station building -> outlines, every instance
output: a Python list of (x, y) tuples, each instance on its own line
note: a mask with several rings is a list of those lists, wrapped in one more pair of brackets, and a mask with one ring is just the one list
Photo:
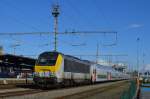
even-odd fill
[(35, 64), (36, 59), (31, 58), (27, 57), (14, 55), (10, 54), (1, 54), (0, 57), (0, 78), (7, 78), (11, 77), (10, 78), (14, 77), (15, 78), (19, 75), (29, 72), (32, 73), (33, 71), (33, 67)]

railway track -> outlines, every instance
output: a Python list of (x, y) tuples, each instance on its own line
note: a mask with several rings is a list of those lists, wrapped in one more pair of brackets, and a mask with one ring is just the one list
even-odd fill
[[(16, 89), (12, 89), (6, 90), (6, 89), (2, 91), (0, 91), (0, 98), (3, 98), (15, 96), (19, 96), (23, 95), (32, 94), (44, 92), (47, 92), (45, 90), (35, 89), (28, 89), (24, 88), (26, 89), (20, 88), (14, 88)], [(19, 89), (20, 89), (20, 90), (19, 91)]]
[(9, 85), (1, 84), (0, 87), (0, 99), (1, 99), (17, 96), (29, 95), (33, 94), (45, 92), (54, 90), (65, 89), (70, 88), (72, 87), (61, 88), (57, 89), (55, 88), (41, 89), (36, 86), (32, 84), (23, 84), (11, 85), (7, 84)]
[[(119, 82), (121, 83), (122, 82), (121, 86), (123, 84), (125, 83), (123, 83), (124, 81), (118, 81), (118, 82), (117, 86), (116, 84), (111, 84), (113, 85), (110, 84), (114, 82), (108, 82), (104, 84), (104, 82), (102, 85), (105, 84), (103, 85), (107, 84), (112, 86), (110, 86), (106, 87), (106, 86), (99, 89), (100, 88), (95, 88), (92, 90), (88, 90), (80, 92), (80, 91), (74, 94), (64, 95), (62, 94), (60, 97), (59, 94), (61, 93), (59, 93), (56, 92), (58, 92), (61, 92), (59, 91), (63, 92), (67, 90), (71, 90), (73, 91), (68, 91), (70, 92), (74, 91), (71, 89), (80, 89), (80, 87), (82, 88), (83, 86), (83, 88), (86, 87), (88, 88), (88, 86), (92, 88), (94, 86), (99, 86), (99, 85), (99, 84), (92, 85), (80, 86), (75, 87), (71, 87), (59, 88), (60, 89), (53, 88), (45, 90), (41, 90), (41, 89), (34, 87), (36, 86), (28, 85), (23, 85), (13, 89), (4, 89), (4, 91), (2, 90), (0, 90), (0, 99), (2, 98), (5, 99), (12, 99), (10, 98), (15, 99), (17, 98), (11, 98), (13, 97), (22, 97), (27, 96), (36, 97), (36, 95), (40, 94), (40, 97), (42, 94), (42, 96), (47, 93), (51, 93), (55, 92), (57, 93), (55, 93), (55, 95), (58, 95), (58, 96), (55, 96), (54, 95), (54, 94), (52, 94), (50, 96), (54, 96), (55, 98), (57, 97), (57, 99), (64, 99), (72, 97), (80, 96), (82, 98), (78, 98), (80, 99), (83, 98), (88, 95), (91, 95), (89, 96), (96, 94), (97, 92), (101, 93), (99, 92), (103, 92), (117, 87), (119, 83)], [(41, 97), (39, 98), (39, 97), (35, 99), (41, 99)], [(17, 90), (20, 88), (22, 90)], [(5, 90), (9, 90), (10, 91), (5, 91)], [(32, 98), (27, 98), (30, 99), (34, 99)], [(23, 99), (25, 98), (21, 98), (19, 99)], [(49, 94), (47, 94), (48, 96), (49, 96)], [(100, 87), (101, 85), (100, 83)], [(44, 99), (46, 99), (45, 97)], [(126, 84), (126, 81), (125, 82)]]
[(20, 88), (24, 87), (25, 89), (25, 87), (29, 88), (34, 87), (33, 84), (27, 84), (23, 83), (25, 84), (0, 84), (0, 90), (7, 89), (9, 89)]

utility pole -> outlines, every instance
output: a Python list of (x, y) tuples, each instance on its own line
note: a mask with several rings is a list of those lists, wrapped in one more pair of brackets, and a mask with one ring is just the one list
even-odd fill
[(137, 66), (138, 78), (139, 76), (139, 44), (140, 38), (138, 36), (137, 41)]
[(96, 63), (98, 63), (99, 53), (99, 44), (97, 42), (97, 46), (96, 57)]
[(59, 5), (57, 4), (55, 5), (54, 5), (52, 10), (52, 14), (54, 18), (54, 51), (57, 51), (57, 42), (58, 44), (57, 40), (58, 28), (58, 17), (60, 13), (59, 9)]
[[(143, 63), (142, 67), (143, 65), (142, 69), (144, 72), (144, 69), (143, 69), (145, 66), (145, 59), (144, 61), (145, 57), (145, 53), (143, 51)], [(142, 73), (143, 75), (143, 72)]]
[(0, 46), (0, 55), (4, 54), (3, 53), (3, 48), (4, 47)]
[(20, 46), (20, 44), (13, 44), (12, 47), (14, 49), (13, 53), (15, 56), (16, 52), (16, 47)]

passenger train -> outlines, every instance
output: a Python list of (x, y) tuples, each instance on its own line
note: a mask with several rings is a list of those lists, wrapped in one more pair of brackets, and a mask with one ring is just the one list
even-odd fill
[(64, 53), (56, 52), (45, 52), (41, 54), (40, 54), (34, 68), (34, 75), (33, 79), (36, 85), (37, 84), (38, 86), (57, 85), (65, 85), (84, 84), (89, 84), (103, 81), (120, 80), (124, 79), (128, 79), (129, 77), (127, 74), (117, 71), (111, 67), (100, 65), (86, 60), (82, 60), (73, 56), (67, 55), (62, 54)]

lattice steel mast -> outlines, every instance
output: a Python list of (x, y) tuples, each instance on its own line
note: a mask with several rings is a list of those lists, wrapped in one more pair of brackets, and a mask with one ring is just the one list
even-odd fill
[(52, 10), (52, 14), (54, 17), (54, 51), (57, 51), (57, 46), (58, 42), (57, 41), (58, 27), (58, 17), (60, 13), (59, 9), (59, 5), (57, 4), (55, 5), (54, 5)]

